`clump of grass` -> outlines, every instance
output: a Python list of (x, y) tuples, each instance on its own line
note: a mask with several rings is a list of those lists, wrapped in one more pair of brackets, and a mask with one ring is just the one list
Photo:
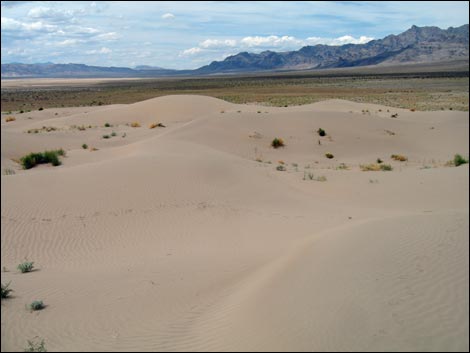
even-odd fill
[(56, 150), (46, 151), (42, 153), (31, 153), (19, 159), (24, 169), (30, 169), (39, 164), (46, 164), (50, 163), (54, 166), (57, 166), (61, 164), (60, 159), (59, 161), (59, 156), (64, 156), (66, 152), (62, 149)]
[(16, 119), (16, 118), (12, 116), (7, 116), (9, 117), (6, 117), (5, 121), (8, 122), (15, 121)]
[(379, 164), (383, 163), (383, 161), (379, 158), (377, 158), (376, 162)]
[(167, 127), (163, 124), (161, 123), (152, 123), (149, 127), (149, 129), (152, 129), (158, 127)]
[(325, 156), (326, 158), (330, 159), (334, 158), (334, 155), (330, 153), (326, 153)]
[(94, 147), (93, 147), (89, 149), (91, 150), (89, 151), (97, 151), (100, 149), (98, 149)]
[(337, 169), (342, 170), (349, 170), (349, 167), (344, 163), (340, 163), (340, 164), (337, 168)]
[(285, 144), (282, 138), (277, 138), (277, 137), (273, 139), (271, 143), (271, 146), (274, 148), (284, 147), (285, 145)]
[(108, 124), (110, 123), (106, 123), (105, 122), (104, 127), (110, 127), (113, 125)]
[(315, 177), (313, 173), (312, 172), (308, 172), (308, 173), (304, 171), (304, 175), (303, 180), (311, 180), (323, 182), (328, 180), (327, 179), (326, 176), (323, 176)]
[(44, 339), (41, 339), (41, 341), (37, 342), (37, 340), (27, 340), (28, 346), (24, 351), (27, 352), (47, 352), (45, 345)]
[(101, 137), (104, 139), (109, 139), (110, 137), (110, 135), (106, 135), (108, 134), (104, 135)]
[(263, 161), (261, 158), (257, 158), (254, 160), (260, 163), (264, 162)]
[(83, 145), (82, 143), (82, 148), (85, 149), (89, 148), (88, 147), (88, 145), (84, 143)]
[(10, 168), (5, 168), (4, 171), (4, 175), (12, 175), (17, 174), (14, 172), (16, 171)]
[(277, 166), (276, 169), (276, 170), (281, 171), (286, 171), (286, 167), (283, 165), (281, 164)]
[(21, 271), (21, 273), (24, 273), (31, 272), (34, 267), (34, 262), (25, 261), (17, 266), (17, 269)]
[(360, 165), (360, 169), (363, 171), (389, 171), (393, 170), (392, 166), (388, 164), (367, 164), (363, 165)]
[(469, 161), (467, 160), (459, 154), (456, 154), (454, 157), (454, 158), (453, 162), (456, 167), (461, 165), (464, 164), (468, 163)]
[(130, 126), (134, 128), (139, 127), (141, 126), (139, 122), (132, 122)]
[(117, 135), (116, 132), (113, 131), (111, 134), (111, 136), (115, 137)]
[(407, 161), (408, 159), (407, 157), (402, 155), (393, 154), (392, 153), (391, 158), (397, 161)]
[(30, 310), (32, 311), (36, 311), (41, 310), (45, 308), (43, 301), (34, 300), (29, 306)]
[(6, 284), (1, 284), (1, 299), (5, 299), (9, 297), (10, 294), (13, 290), (9, 288), (9, 286), (11, 283), (11, 281)]
[(326, 136), (326, 134), (325, 130), (324, 130), (321, 128), (320, 127), (317, 131), (318, 135), (324, 137), (322, 136)]

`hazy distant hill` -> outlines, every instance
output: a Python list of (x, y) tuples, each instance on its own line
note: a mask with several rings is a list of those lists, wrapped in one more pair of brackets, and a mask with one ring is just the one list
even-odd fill
[(457, 60), (469, 60), (469, 24), (455, 28), (451, 27), (446, 30), (435, 27), (421, 27), (413, 26), (408, 30), (398, 35), (390, 35), (382, 39), (371, 41), (365, 44), (350, 44), (339, 46), (318, 45), (312, 46), (306, 46), (297, 51), (283, 52), (264, 51), (258, 54), (244, 52), (228, 57), (222, 61), (215, 61), (208, 65), (195, 70), (171, 70), (153, 66), (142, 65), (134, 68), (89, 66), (82, 64), (55, 64), (51, 63), (37, 64), (28, 64), (14, 63), (1, 65), (1, 78), (42, 77), (149, 77), (183, 75), (207, 75), (211, 74), (285, 70), (296, 70), (353, 67), (372, 65), (390, 66), (411, 63), (433, 63)]
[(456, 28), (451, 27), (447, 30), (443, 30), (437, 27), (421, 27), (413, 26), (408, 30), (398, 35), (391, 35), (379, 40), (374, 40), (364, 44), (350, 44), (339, 46), (318, 45), (312, 46), (306, 46), (297, 51), (281, 52), (266, 51), (259, 54), (244, 52), (228, 57), (222, 61), (215, 61), (208, 65), (197, 69), (198, 73), (240, 72), (267, 70), (317, 69), (326, 68), (351, 67), (369, 65), (392, 65), (404, 63), (424, 63), (468, 59), (469, 55), (469, 24)]

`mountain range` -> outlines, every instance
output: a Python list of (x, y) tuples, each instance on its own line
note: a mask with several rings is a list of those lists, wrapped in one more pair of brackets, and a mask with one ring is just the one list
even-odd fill
[(457, 60), (469, 60), (469, 24), (457, 28), (451, 27), (445, 30), (435, 27), (422, 27), (414, 26), (399, 35), (390, 35), (378, 40), (373, 40), (365, 44), (348, 44), (340, 46), (317, 45), (313, 46), (306, 46), (296, 51), (281, 52), (265, 51), (258, 54), (245, 52), (230, 56), (222, 61), (215, 61), (210, 64), (194, 70), (173, 70), (152, 66), (138, 66), (134, 68), (89, 66), (82, 64), (28, 64), (14, 63), (1, 65), (1, 78), (44, 77), (147, 77), (189, 75), (205, 75), (287, 70), (302, 70), (353, 67), (373, 65), (386, 66), (414, 63), (432, 63)]

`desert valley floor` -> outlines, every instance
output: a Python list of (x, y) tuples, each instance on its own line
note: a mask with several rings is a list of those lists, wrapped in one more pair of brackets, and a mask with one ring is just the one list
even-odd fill
[[(163, 96), (134, 104), (71, 108), (54, 108), (12, 115), (16, 120), (1, 122), (1, 250), (2, 284), (11, 281), (12, 297), (1, 302), (1, 351), (24, 350), (28, 339), (42, 337), (49, 351), (107, 351), (364, 350), (469, 351), (469, 165), (448, 166), (456, 153), (468, 158), (469, 112), (449, 111), (423, 112), (337, 100), (292, 107), (273, 107), (233, 104), (207, 96)], [(67, 152), (60, 166), (42, 165), (24, 171), (16, 161), (28, 153), (61, 148)], [(379, 157), (392, 171), (363, 171), (364, 165), (377, 163)], [(15, 267), (24, 260), (34, 261), (36, 270), (22, 275)], [(34, 300), (43, 300), (47, 308), (33, 313), (24, 307)], [(273, 149), (270, 142), (276, 137), (284, 139), (285, 147)], [(392, 160), (391, 154), (407, 156), (407, 161)], [(320, 127), (327, 132), (323, 138), (317, 132)], [(164, 124), (150, 129), (149, 124)]]

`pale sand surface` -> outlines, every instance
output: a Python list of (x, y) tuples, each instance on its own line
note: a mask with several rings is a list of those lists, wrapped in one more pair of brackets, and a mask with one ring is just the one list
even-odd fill
[[(388, 107), (334, 100), (303, 106), (283, 108), (237, 105), (204, 96), (167, 96), (129, 105), (51, 109), (16, 115), (16, 122), (1, 122), (1, 248), (2, 284), (11, 281), (12, 297), (1, 302), (1, 351), (23, 350), (34, 336), (44, 338), (48, 351), (216, 351), (255, 350), (296, 351), (329, 350), (366, 351), (469, 351), (469, 229), (468, 164), (452, 168), (444, 165), (458, 152), (468, 158), (469, 122), (468, 112), (414, 112)], [(63, 147), (68, 153), (60, 167), (42, 165), (25, 171), (12, 161), (28, 153)], [(394, 167), (392, 172), (362, 172), (358, 165), (374, 162), (379, 157)], [(26, 258), (35, 262), (37, 271), (22, 275), (15, 267)], [(33, 314), (24, 308), (34, 300), (43, 300), (47, 307)], [(275, 150), (269, 146), (274, 137), (283, 137), (287, 147)], [(304, 172), (327, 177), (327, 181), (303, 180)], [(27, 134), (28, 129), (52, 126), (59, 130)], [(390, 154), (407, 155), (408, 162), (391, 161)], [(286, 162), (287, 171), (275, 171), (279, 160)], [(147, 128), (153, 122), (162, 122), (167, 128)], [(320, 138), (316, 132), (321, 126), (330, 137)], [(69, 128), (73, 125), (94, 126), (84, 131)], [(100, 150), (92, 152), (81, 148), (83, 143)], [(113, 131), (118, 135), (107, 140), (100, 137)], [(15, 170), (15, 175), (3, 175), (6, 167)], [(326, 151), (335, 154), (334, 160), (324, 158)], [(125, 125), (139, 121), (140, 129)], [(336, 169), (343, 162), (349, 170)]]

